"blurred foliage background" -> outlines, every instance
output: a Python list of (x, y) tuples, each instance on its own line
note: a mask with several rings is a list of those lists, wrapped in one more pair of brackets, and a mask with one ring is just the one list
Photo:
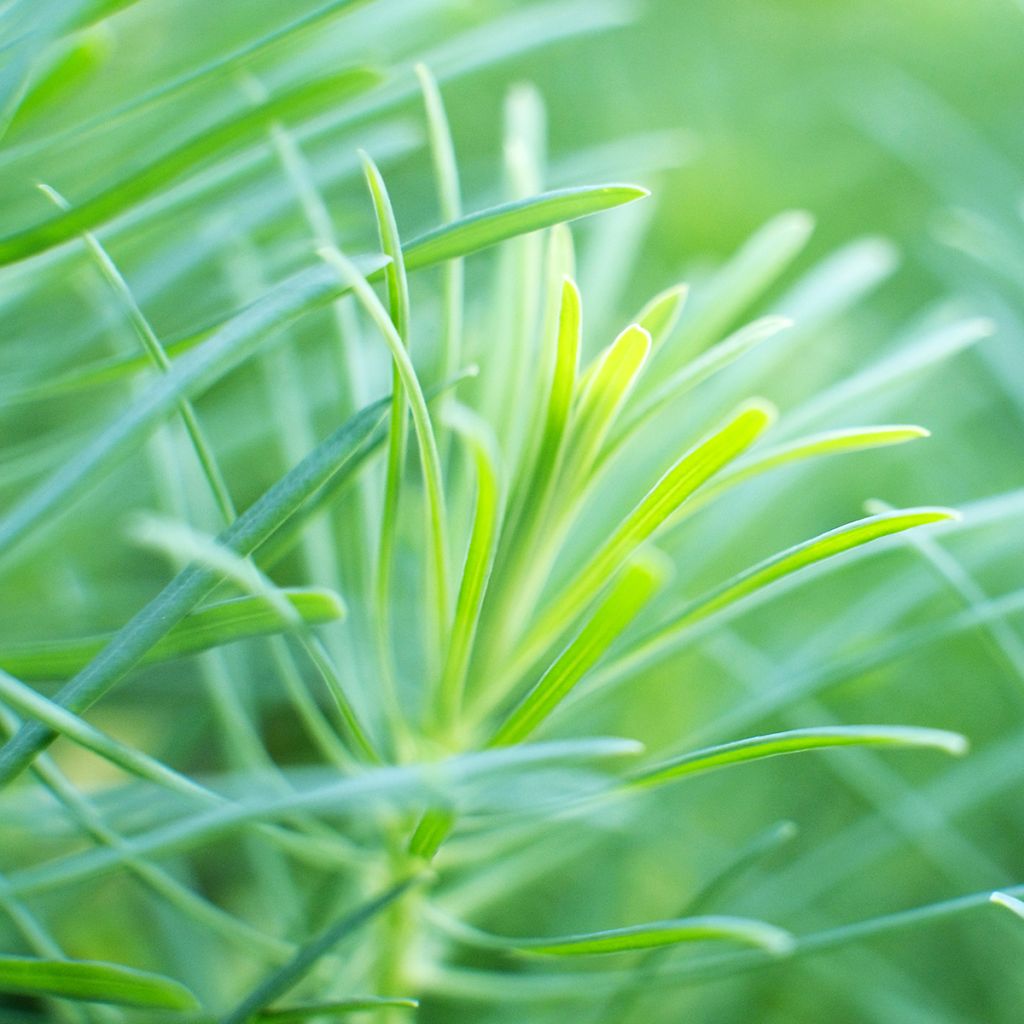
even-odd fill
[[(689, 354), (759, 313), (794, 315), (793, 341), (740, 363), (673, 412), (593, 510), (579, 547), (603, 534), (624, 479), (646, 479), (687, 432), (721, 415), (736, 394), (763, 394), (781, 407), (780, 433), (879, 422), (923, 423), (934, 436), (918, 445), (796, 467), (749, 485), (665, 543), (680, 570), (673, 596), (693, 593), (777, 549), (861, 515), (864, 499), (960, 507), (964, 519), (919, 543), (909, 536), (734, 618), (625, 686), (582, 697), (570, 731), (636, 737), (655, 751), (830, 721), (922, 724), (964, 731), (973, 749), (963, 762), (852, 751), (772, 762), (698, 780), (610, 821), (579, 851), (568, 840), (572, 822), (552, 828), (527, 886), (504, 881), (504, 862), (451, 869), (451, 906), (492, 890), (473, 923), (504, 935), (560, 934), (671, 916), (771, 827), (784, 838), (708, 901), (711, 910), (762, 917), (803, 934), (1024, 880), (1024, 641), (1020, 639), (1024, 432), (1023, 9), (1009, 0), (845, 0), (518, 4), (486, 0), (381, 0), (321, 24), (252, 59), (248, 72), (270, 91), (357, 62), (393, 71), (381, 92), (333, 121), (329, 107), (297, 132), (348, 251), (374, 250), (374, 225), (354, 153), (364, 146), (384, 168), (404, 238), (438, 222), (411, 62), (424, 59), (441, 79), (470, 211), (507, 194), (501, 132), (510, 87), (533, 82), (547, 107), (548, 186), (622, 179), (648, 185), (654, 198), (585, 222), (576, 230), (588, 352), (605, 345), (650, 295), (681, 280), (693, 286), (679, 334)], [(67, 57), (12, 118), (0, 155), (4, 235), (52, 214), (38, 180), (78, 202), (244, 104), (253, 79), (210, 80), (137, 114), (112, 116), (123, 103), (314, 8), (309, 2), (161, 0), (69, 6), (39, 1), (3, 4), (9, 53), (0, 85), (13, 96), (23, 60), (51, 52), (74, 6), (80, 30)], [(563, 1004), (510, 973), (507, 991), (488, 999), (458, 991), (457, 973), (424, 983), (423, 1021), (765, 1021), (1016, 1022), (1024, 999), (1024, 923), (988, 906), (721, 980), (648, 966), (639, 989)], [(118, 221), (104, 238), (160, 337), (173, 343), (240, 307), (309, 258), (308, 232), (267, 148), (189, 181)], [(55, 259), (8, 266), (0, 279), (4, 324), (0, 358), (0, 508), (45, 476), (132, 398), (124, 381), (56, 394), (45, 388), (132, 349), (118, 311), (78, 246)], [(3, 572), (0, 638), (6, 644), (115, 629), (167, 579), (164, 562), (126, 541), (121, 524), (157, 503), (165, 482), (139, 454), (60, 518), (58, 528)], [(197, 990), (217, 992), (216, 970), (185, 944), (168, 953), (150, 931), (154, 902), (114, 875), (99, 885), (43, 900), (69, 951), (189, 975)], [(197, 403), (239, 502), (244, 507), (293, 461), (270, 410), (277, 364), (245, 367)], [(97, 723), (174, 763), (207, 767), (209, 739), (181, 699), (197, 688), (190, 662), (152, 668), (96, 710)], [(766, 287), (729, 309), (721, 270), (765, 223), (793, 208), (809, 212), (816, 230)], [(468, 264), (467, 352), (487, 370), (489, 345), (501, 331), (503, 262), (491, 255)], [(319, 341), (330, 318), (322, 311), (288, 329), (318, 433), (336, 423), (331, 371)], [(3, 822), (5, 872), (66, 840), (53, 818), (40, 841), (26, 786)], [(817, 318), (811, 276), (838, 251), (860, 254), (836, 270), (857, 301)], [(202, 886), (270, 922), (213, 855), (196, 868)], [(435, 276), (412, 282), (425, 366), (440, 313)], [(977, 315), (994, 321), (992, 333), (970, 344), (928, 342), (943, 325)], [(242, 646), (231, 655), (263, 700), (272, 701), (269, 668)], [(97, 762), (60, 747), (61, 764), (98, 787), (114, 778)], [(305, 760), (293, 730), (268, 723), (269, 742), (284, 762)], [(280, 584), (321, 583), (295, 558), (274, 577)], [(915, 371), (858, 378), (867, 367), (917, 359)], [(494, 967), (489, 953), (460, 952), (459, 970)], [(197, 525), (213, 529), (212, 509), (199, 503)], [(864, 382), (845, 397), (841, 381)]]

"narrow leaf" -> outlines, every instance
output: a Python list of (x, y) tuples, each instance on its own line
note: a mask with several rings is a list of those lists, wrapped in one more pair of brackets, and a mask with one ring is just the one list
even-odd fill
[(359, 68), (342, 71), (307, 82), (219, 123), (202, 134), (185, 141), (161, 155), (129, 178), (36, 226), (0, 239), (0, 265), (5, 265), (36, 255), (106, 223), (135, 204), (149, 198), (179, 178), (240, 147), (256, 142), (275, 121), (309, 118), (379, 84), (381, 77), (376, 71)]
[[(340, 473), (350, 471), (364, 445), (371, 440), (383, 418), (388, 400), (384, 398), (352, 417), (266, 492), (217, 538), (221, 545), (242, 555), (251, 553), (303, 507), (306, 501)], [(138, 613), (114, 637), (104, 650), (57, 694), (57, 702), (73, 711), (85, 710), (111, 688), (212, 590), (219, 578), (216, 573), (202, 566), (190, 566), (177, 575), (165, 589)], [(30, 722), (0, 750), (0, 787), (12, 779), (31, 762), (33, 755), (54, 740), (54, 732)]]
[(721, 429), (685, 454), (671, 467), (612, 533), (608, 539), (541, 614), (521, 644), (513, 669), (529, 666), (566, 628), (593, 599), (627, 557), (663, 523), (702, 484), (751, 445), (773, 420), (774, 412), (770, 406), (755, 403), (742, 408)]
[(584, 485), (619, 412), (631, 393), (650, 353), (651, 338), (648, 332), (635, 324), (626, 328), (598, 358), (581, 382), (581, 390), (573, 417), (569, 445), (565, 460), (566, 479), (564, 485), (570, 499)]
[[(196, 610), (184, 618), (141, 659), (142, 664), (186, 656), (243, 639), (273, 634), (290, 628), (278, 613), (261, 597), (245, 596), (216, 603)], [(78, 672), (110, 642), (113, 633), (77, 639), (0, 648), (0, 668), (25, 681), (48, 681), (65, 679)], [(346, 607), (335, 592), (321, 589), (290, 589), (281, 592), (304, 624), (311, 626), (339, 620), (344, 617)]]
[(689, 291), (688, 285), (680, 284), (667, 289), (652, 298), (634, 318), (634, 322), (647, 331), (651, 337), (652, 347), (652, 355), (660, 349), (679, 322)]
[(416, 1009), (420, 1006), (417, 999), (400, 997), (367, 996), (352, 998), (330, 1002), (304, 1004), (288, 1007), (265, 1009), (259, 1013), (257, 1019), (275, 1024), (286, 1024), (321, 1017), (339, 1017), (355, 1013), (394, 1008)]
[(346, 937), (360, 929), (408, 891), (419, 879), (414, 877), (400, 881), (379, 896), (367, 902), (354, 911), (328, 927), (311, 941), (301, 947), (293, 958), (255, 987), (234, 1009), (223, 1016), (219, 1024), (245, 1024), (254, 1016), (264, 1011), (268, 1005), (288, 992), (332, 949)]
[(0, 991), (30, 996), (46, 995), (78, 1000), (122, 1005), (188, 1011), (199, 1007), (195, 997), (183, 986), (170, 978), (114, 964), (93, 961), (37, 959), (5, 956), (0, 958)]
[(503, 746), (521, 742), (535, 730), (564, 699), (663, 584), (671, 568), (666, 559), (652, 551), (636, 556), (626, 567), (583, 628), (496, 732), (488, 745)]
[(1007, 893), (996, 891), (991, 894), (990, 901), (995, 904), (1005, 908), (1018, 917), (1024, 920), (1024, 902), (1017, 898)]
[(515, 943), (520, 952), (551, 956), (581, 956), (623, 953), (701, 941), (727, 941), (755, 947), (776, 955), (786, 955), (793, 947), (793, 939), (789, 932), (762, 921), (728, 916), (704, 916), (653, 922), (617, 929), (546, 939), (519, 941)]
[(777, 467), (818, 457), (862, 451), (902, 444), (911, 441), (929, 437), (931, 432), (920, 426), (899, 424), (839, 429), (809, 436), (765, 450), (757, 455), (738, 462), (720, 475), (703, 490), (687, 508), (690, 514), (716, 498), (726, 490)]
[(843, 747), (931, 748), (961, 757), (967, 750), (967, 741), (962, 735), (944, 730), (911, 727), (867, 726), (837, 726), (824, 728), (809, 728), (747, 738), (691, 752), (655, 765), (636, 774), (631, 781), (633, 785), (648, 786), (737, 764), (786, 754)]
[(454, 406), (451, 413), (455, 427), (466, 440), (472, 450), (476, 471), (477, 487), (473, 522), (460, 585), (445, 663), (439, 685), (441, 720), (447, 724), (453, 723), (458, 714), (486, 587), (491, 573), (497, 542), (501, 509), (501, 497), (498, 473), (497, 443), (484, 421), (461, 406)]
[(510, 238), (533, 232), (631, 202), (649, 195), (646, 189), (630, 185), (604, 185), (558, 190), (501, 205), (463, 218), (433, 230), (408, 243), (404, 249), (407, 270), (411, 271), (481, 250)]
[(920, 526), (957, 518), (955, 512), (939, 507), (901, 510), (859, 520), (805, 541), (769, 558), (734, 578), (698, 600), (673, 620), (673, 628), (705, 617), (803, 568), (874, 540)]

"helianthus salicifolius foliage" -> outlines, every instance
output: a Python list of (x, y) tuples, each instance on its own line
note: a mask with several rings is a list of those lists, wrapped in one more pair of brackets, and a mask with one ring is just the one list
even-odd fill
[[(543, 101), (529, 85), (514, 86), (505, 105), (502, 166), (485, 186), (463, 187), (442, 85), (574, 33), (610, 28), (624, 17), (618, 5), (552, 4), (478, 20), (429, 5), (328, 2), (274, 14), (203, 11), (204, 51), (142, 65), (125, 49), (182, 26), (149, 3), (11, 4), (0, 157), (11, 202), (0, 244), (0, 284), (11, 337), (3, 362), (5, 444), (0, 566), (9, 618), (0, 637), (0, 937), (0, 1005), (11, 1020), (182, 1021), (333, 1020), (360, 1013), (391, 1019), (553, 1019), (568, 1000), (598, 1019), (620, 1019), (650, 993), (790, 959), (984, 903), (989, 894), (808, 932), (731, 905), (735, 883), (780, 854), (794, 827), (769, 821), (706, 874), (659, 862), (659, 884), (633, 900), (615, 851), (679, 829), (670, 809), (689, 780), (786, 754), (854, 747), (888, 766), (892, 747), (916, 764), (967, 751), (962, 734), (926, 725), (835, 720), (770, 725), (793, 694), (783, 688), (725, 708), (699, 741), (677, 705), (651, 708), (650, 680), (664, 678), (683, 705), (708, 684), (689, 658), (694, 650), (745, 646), (736, 624), (896, 549), (905, 539), (956, 527), (950, 509), (877, 505), (776, 545), (757, 490), (774, 478), (791, 506), (812, 506), (814, 468), (926, 438), (923, 426), (865, 420), (818, 429), (820, 409), (845, 408), (985, 336), (983, 320), (949, 321), (781, 414), (756, 388), (767, 366), (798, 357), (801, 334), (831, 321), (889, 271), (883, 243), (856, 243), (803, 275), (778, 311), (743, 320), (789, 269), (812, 229), (802, 212), (773, 219), (718, 273), (693, 285), (652, 282), (650, 300), (611, 330), (589, 308), (615, 309), (616, 295), (587, 291), (586, 261), (598, 260), (608, 293), (628, 279), (628, 239), (661, 199), (609, 175), (655, 173), (666, 152), (642, 144), (548, 159)], [(591, 906), (572, 899), (584, 865), (605, 878)], [(792, 686), (812, 695), (843, 669), (826, 661)], [(111, 88), (109, 68), (122, 68), (129, 88)], [(391, 39), (384, 15), (408, 14)]]

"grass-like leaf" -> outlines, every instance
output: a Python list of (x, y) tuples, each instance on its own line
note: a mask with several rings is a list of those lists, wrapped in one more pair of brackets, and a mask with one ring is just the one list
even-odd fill
[(670, 568), (663, 556), (650, 552), (640, 554), (627, 564), (593, 614), (578, 634), (530, 692), (505, 720), (490, 741), (491, 746), (503, 746), (520, 742), (531, 734), (552, 712), (570, 692), (663, 584)]
[(244, 1024), (294, 987), (328, 952), (349, 935), (359, 930), (406, 893), (419, 879), (415, 877), (400, 880), (383, 893), (334, 923), (299, 949), (293, 958), (255, 987), (236, 1007), (221, 1018), (220, 1024)]
[(178, 982), (163, 976), (110, 963), (76, 960), (52, 960), (2, 956), (0, 960), (0, 991), (31, 996), (47, 995), (76, 1000), (140, 1007), (187, 1011), (196, 1009), (198, 1004), (193, 994)]
[(320, 1003), (312, 1003), (287, 1007), (265, 1009), (259, 1012), (257, 1019), (275, 1024), (290, 1024), (315, 1018), (335, 1018), (357, 1013), (390, 1009), (418, 1009), (419, 1001), (411, 998), (375, 996), (365, 996)]
[(514, 668), (528, 665), (544, 651), (597, 595), (624, 560), (658, 528), (701, 485), (750, 446), (775, 418), (773, 408), (763, 404), (751, 404), (734, 415), (720, 430), (685, 454), (664, 475), (634, 508), (599, 549), (542, 613), (520, 645)]
[(836, 726), (825, 728), (810, 728), (752, 737), (691, 752), (657, 764), (638, 773), (631, 780), (634, 785), (648, 786), (737, 764), (785, 754), (842, 747), (931, 748), (961, 757), (967, 751), (967, 741), (962, 735), (944, 730), (912, 727), (872, 726)]
[[(386, 398), (361, 411), (329, 437), (243, 513), (218, 539), (221, 545), (240, 554), (250, 554), (301, 508), (306, 501), (353, 461), (381, 423), (387, 404)], [(58, 694), (58, 702), (77, 712), (89, 706), (120, 680), (153, 646), (190, 612), (215, 585), (219, 576), (207, 567), (189, 566), (123, 628), (94, 660), (72, 679)], [(0, 786), (9, 781), (29, 763), (35, 753), (51, 742), (55, 734), (35, 724), (28, 724), (0, 750)]]
[(570, 496), (582, 487), (622, 407), (627, 400), (641, 373), (651, 350), (651, 335), (643, 328), (635, 324), (626, 328), (599, 357), (580, 382), (580, 390), (573, 416), (565, 469), (568, 477), (563, 483)]
[[(197, 609), (184, 618), (141, 659), (142, 664), (186, 656), (243, 639), (277, 633), (291, 627), (262, 597), (242, 596)], [(0, 668), (23, 680), (32, 681), (62, 680), (80, 671), (111, 641), (112, 633), (77, 639), (0, 647)], [(345, 616), (345, 606), (336, 593), (326, 589), (286, 589), (282, 593), (304, 624), (311, 626), (339, 620)]]
[(368, 90), (381, 82), (380, 74), (369, 69), (359, 68), (334, 73), (298, 86), (218, 125), (164, 154), (131, 177), (39, 225), (0, 239), (0, 265), (10, 264), (45, 251), (78, 235), (95, 229), (176, 180), (236, 148), (257, 141), (274, 121), (304, 119)]
[(640, 311), (633, 321), (647, 331), (651, 338), (651, 351), (655, 354), (667, 340), (678, 323), (689, 293), (689, 287), (683, 283), (669, 288), (654, 296)]
[(617, 929), (546, 939), (510, 940), (520, 952), (546, 956), (569, 957), (626, 953), (694, 942), (719, 941), (733, 942), (756, 947), (774, 955), (786, 955), (793, 947), (793, 938), (787, 931), (762, 921), (728, 916), (704, 916), (652, 922)]
[(876, 540), (908, 529), (957, 518), (956, 512), (938, 507), (900, 510), (856, 521), (796, 545), (767, 559), (692, 602), (675, 616), (653, 629), (637, 643), (627, 658), (631, 661), (668, 647), (680, 633), (694, 624), (740, 601), (805, 568)]
[(570, 221), (641, 199), (649, 195), (648, 190), (632, 185), (601, 185), (558, 190), (501, 205), (463, 218), (434, 230), (407, 243), (404, 250), (407, 270), (412, 271), (487, 248), (502, 241)]
[(739, 461), (716, 478), (687, 506), (690, 514), (716, 498), (726, 490), (777, 467), (819, 457), (883, 448), (929, 437), (931, 432), (921, 426), (905, 424), (845, 428), (808, 436), (770, 448)]
[(476, 496), (472, 527), (460, 584), (444, 667), (439, 684), (439, 713), (443, 723), (452, 725), (459, 710), (486, 587), (491, 573), (497, 542), (501, 512), (501, 492), (496, 441), (484, 422), (460, 406), (454, 406), (450, 414), (455, 427), (464, 438), (472, 451), (476, 473)]

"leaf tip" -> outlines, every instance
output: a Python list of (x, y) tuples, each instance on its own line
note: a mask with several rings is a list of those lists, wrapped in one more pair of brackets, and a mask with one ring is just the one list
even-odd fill
[(1024, 920), (1024, 902), (1008, 893), (1000, 891), (994, 891), (990, 894), (989, 901), (994, 904), (1004, 908)]

